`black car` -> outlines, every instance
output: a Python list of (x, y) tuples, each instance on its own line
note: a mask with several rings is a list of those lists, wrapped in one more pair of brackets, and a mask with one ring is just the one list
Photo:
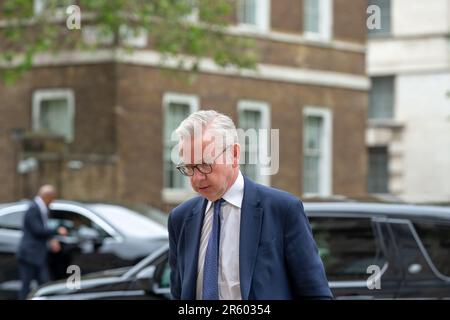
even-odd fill
[(168, 263), (168, 244), (166, 244), (152, 254), (147, 257), (133, 267), (116, 269), (90, 274), (82, 277), (80, 282), (69, 280), (62, 280), (42, 286), (35, 291), (31, 296), (33, 300), (111, 300), (115, 299), (126, 300), (128, 299), (137, 300), (143, 299), (148, 300), (170, 299), (170, 269)]
[[(49, 254), (49, 263), (52, 280), (67, 278), (72, 271), (67, 269), (71, 264), (79, 267), (82, 274), (133, 265), (149, 255), (167, 241), (167, 230), (165, 226), (134, 211), (122, 206), (117, 205), (96, 203), (90, 204), (84, 204), (76, 202), (57, 200), (50, 205), (51, 210), (49, 224), (55, 226), (64, 226), (69, 230), (69, 235), (65, 237), (58, 237), (61, 243), (62, 249), (58, 254)], [(24, 216), (29, 204), (28, 202), (20, 202), (0, 206), (0, 299), (15, 299), (20, 286), (16, 253), (22, 234), (21, 230)]]
[[(330, 286), (336, 299), (429, 299), (439, 299), (450, 298), (450, 208), (425, 206), (358, 203), (305, 203), (305, 209), (310, 221), (315, 239), (326, 270)], [(115, 270), (83, 278), (80, 283), (80, 289), (70, 289), (64, 281), (44, 286), (34, 293), (33, 299), (165, 299), (169, 297), (169, 282), (168, 247), (166, 246), (126, 272), (122, 270)]]

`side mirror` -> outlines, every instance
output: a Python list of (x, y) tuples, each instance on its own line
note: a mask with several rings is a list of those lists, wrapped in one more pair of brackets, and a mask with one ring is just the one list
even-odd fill
[(145, 268), (139, 272), (136, 276), (136, 282), (139, 288), (144, 290), (145, 292), (149, 292), (153, 291), (154, 284), (154, 277), (156, 266), (152, 265)]

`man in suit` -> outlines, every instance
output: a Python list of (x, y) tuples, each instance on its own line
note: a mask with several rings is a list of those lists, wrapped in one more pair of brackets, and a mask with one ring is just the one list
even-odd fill
[(47, 227), (47, 223), (50, 203), (56, 198), (56, 189), (50, 185), (44, 185), (39, 190), (37, 195), (31, 203), (24, 217), (23, 228), (23, 235), (19, 245), (19, 249), (17, 255), (19, 262), (19, 272), (22, 283), (21, 289), (19, 293), (19, 299), (26, 299), (30, 289), (30, 284), (33, 279), (36, 279), (39, 285), (49, 281), (49, 277), (47, 259), (48, 247), (54, 252), (58, 252), (61, 248), (59, 242), (55, 239), (51, 239), (56, 235), (67, 235), (67, 231), (63, 226), (56, 229), (51, 229)]
[(171, 294), (174, 299), (236, 300), (241, 299), (330, 299), (332, 296), (320, 257), (301, 201), (289, 193), (258, 184), (243, 176), (239, 169), (240, 148), (235, 126), (228, 116), (210, 110), (195, 112), (182, 122), (176, 132), (179, 137), (181, 163), (176, 168), (183, 174), (189, 177), (192, 188), (201, 195), (179, 205), (170, 213), (168, 226), (170, 244), (169, 261), (171, 269)]

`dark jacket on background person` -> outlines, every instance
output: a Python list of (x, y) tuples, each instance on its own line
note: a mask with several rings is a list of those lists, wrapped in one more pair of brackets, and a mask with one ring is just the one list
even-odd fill
[(28, 209), (25, 214), (23, 226), (23, 236), (20, 242), (17, 254), (18, 259), (30, 264), (37, 266), (44, 266), (47, 262), (47, 256), (48, 250), (47, 245), (47, 241), (57, 234), (57, 230), (48, 228), (45, 226), (39, 206), (35, 201), (32, 201)]

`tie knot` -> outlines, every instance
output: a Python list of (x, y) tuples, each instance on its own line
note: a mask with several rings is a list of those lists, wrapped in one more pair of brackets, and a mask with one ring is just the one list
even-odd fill
[(216, 208), (220, 208), (223, 202), (224, 204), (225, 200), (222, 198), (219, 199), (214, 202), (214, 207)]

